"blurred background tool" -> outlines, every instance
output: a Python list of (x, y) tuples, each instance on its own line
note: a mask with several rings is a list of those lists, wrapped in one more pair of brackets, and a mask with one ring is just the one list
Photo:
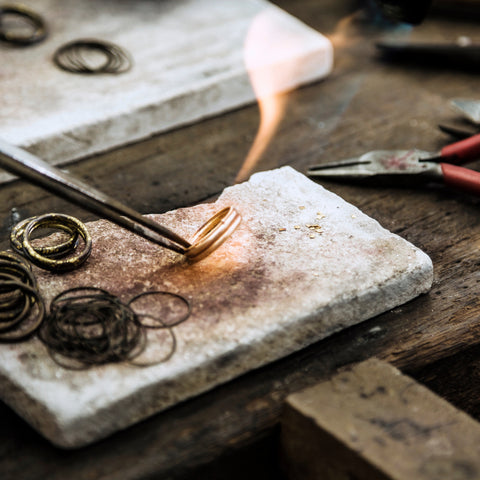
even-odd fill
[(454, 42), (436, 42), (425, 40), (418, 41), (401, 39), (387, 39), (376, 43), (376, 47), (380, 52), (384, 60), (396, 61), (413, 65), (420, 65), (428, 67), (454, 68), (471, 71), (476, 71), (480, 70), (480, 43), (474, 42), (468, 37), (461, 36)]
[(431, 0), (377, 0), (381, 10), (384, 15), (391, 20), (415, 24), (421, 23), (427, 14), (431, 4)]
[(448, 124), (442, 123), (438, 125), (439, 129), (448, 134), (456, 138), (461, 139), (468, 138), (480, 132), (480, 101), (471, 99), (454, 99), (450, 102), (456, 111), (462, 113), (462, 118), (454, 124)]

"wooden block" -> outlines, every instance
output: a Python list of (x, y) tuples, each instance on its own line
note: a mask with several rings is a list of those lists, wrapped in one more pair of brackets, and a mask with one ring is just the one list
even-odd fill
[[(43, 16), (49, 27), (49, 35), (45, 41), (32, 47), (20, 49), (1, 45), (2, 63), (0, 70), (0, 136), (8, 142), (25, 148), (53, 164), (63, 163), (128, 143), (254, 102), (256, 98), (249, 75), (281, 79), (281, 84), (271, 87), (278, 91), (289, 90), (326, 76), (332, 68), (333, 48), (328, 39), (277, 7), (264, 0), (237, 1), (233, 0), (172, 0), (129, 2), (26, 0), (25, 4)], [(74, 39), (93, 37), (115, 43), (127, 50), (133, 58), (133, 69), (120, 75), (78, 75), (61, 70), (52, 63), (52, 56), (58, 47)], [(0, 172), (0, 181), (12, 177)]]
[(401, 480), (480, 479), (480, 424), (389, 364), (375, 359), (371, 359), (338, 374), (330, 380), (288, 397), (282, 420), (282, 444), (285, 466), (289, 479), (315, 480), (352, 479), (360, 480), (391, 479)]

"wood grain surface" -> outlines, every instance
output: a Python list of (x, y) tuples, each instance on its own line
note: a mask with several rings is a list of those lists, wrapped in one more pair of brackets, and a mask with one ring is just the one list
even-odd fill
[[(85, 449), (65, 452), (51, 446), (5, 406), (0, 404), (0, 476), (4, 479), (167, 479), (280, 478), (277, 459), (278, 421), (285, 396), (331, 376), (339, 367), (376, 356), (394, 364), (468, 412), (479, 416), (479, 288), (480, 199), (438, 186), (359, 186), (324, 182), (325, 186), (432, 256), (436, 277), (431, 292), (409, 303), (327, 339), (289, 357), (240, 378)], [(459, 118), (448, 105), (450, 98), (478, 96), (478, 76), (466, 70), (445, 68), (441, 65), (400, 65), (379, 59), (373, 42), (395, 28), (380, 21), (358, 2), (347, 0), (283, 0), (274, 2), (335, 40), (335, 68), (329, 79), (288, 94), (286, 116), (255, 170), (264, 170), (288, 164), (303, 172), (308, 165), (354, 156), (373, 149), (418, 148), (434, 152), (452, 140), (436, 128), (437, 123)], [(211, 199), (233, 182), (255, 136), (259, 120), (258, 108), (249, 107), (69, 166), (69, 170), (144, 213), (157, 213)], [(0, 247), (7, 248), (9, 229), (18, 219), (40, 213), (55, 211), (74, 215), (86, 221), (93, 216), (20, 180), (0, 187)], [(428, 38), (432, 34), (448, 39), (475, 34), (477, 25), (464, 19), (452, 21), (437, 15), (411, 31), (411, 36)]]

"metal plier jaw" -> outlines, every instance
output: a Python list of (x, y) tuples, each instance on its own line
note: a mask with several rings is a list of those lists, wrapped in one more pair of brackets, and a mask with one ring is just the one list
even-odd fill
[(311, 177), (321, 177), (326, 179), (339, 180), (398, 180), (402, 177), (420, 176), (424, 179), (440, 180), (442, 177), (442, 172), (440, 164), (432, 160), (432, 153), (415, 149), (410, 150), (383, 150), (373, 151), (356, 158), (352, 158), (337, 162), (317, 165), (310, 167), (307, 171), (307, 175)]
[[(472, 159), (480, 158), (480, 134), (443, 148), (439, 154), (434, 154), (416, 149), (408, 150), (382, 150), (369, 152), (357, 158), (353, 158), (334, 163), (311, 166), (306, 172), (310, 177), (330, 179), (340, 181), (369, 181), (378, 184), (405, 183), (406, 178), (409, 185), (420, 182), (442, 181), (447, 185), (475, 195), (480, 196), (480, 172), (452, 164), (456, 163), (464, 163)], [(444, 159), (449, 159), (452, 163), (444, 163)]]

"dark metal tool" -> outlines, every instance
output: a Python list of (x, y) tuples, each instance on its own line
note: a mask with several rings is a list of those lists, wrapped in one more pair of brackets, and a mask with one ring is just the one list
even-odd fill
[(370, 152), (358, 157), (333, 163), (313, 166), (308, 169), (307, 174), (311, 177), (339, 180), (373, 181), (381, 183), (397, 182), (403, 179), (408, 179), (409, 184), (415, 179), (421, 181), (442, 181), (447, 185), (480, 196), (480, 172), (458, 166), (480, 157), (480, 134), (455, 143), (448, 145), (436, 154), (415, 149), (387, 151), (383, 150)]
[(383, 59), (426, 67), (445, 68), (455, 68), (470, 71), (476, 71), (480, 70), (480, 43), (473, 43), (464, 37), (460, 37), (457, 42), (435, 42), (392, 39), (384, 40), (376, 43), (377, 49), (382, 53)]
[(376, 2), (379, 6), (383, 14), (388, 18), (395, 21), (405, 22), (413, 24), (418, 24), (422, 22), (430, 8), (431, 0), (376, 0)]
[(86, 184), (72, 175), (50, 165), (39, 158), (22, 149), (13, 146), (0, 140), (0, 167), (82, 207), (127, 229), (163, 247), (185, 255), (188, 259), (196, 261), (207, 256), (222, 244), (236, 228), (241, 221), (241, 217), (233, 207), (224, 208), (207, 221), (195, 234), (191, 242), (185, 239), (163, 226)]

